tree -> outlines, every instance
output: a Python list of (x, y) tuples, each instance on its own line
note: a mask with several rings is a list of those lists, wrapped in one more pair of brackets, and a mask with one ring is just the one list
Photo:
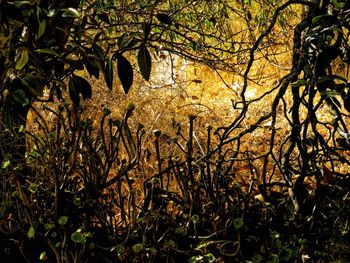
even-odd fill
[(221, 61), (218, 57), (226, 53), (231, 56), (239, 52), (240, 46), (233, 51), (231, 46), (227, 46), (227, 39), (233, 39), (233, 34), (229, 35), (226, 21), (228, 9), (225, 1), (214, 3), (202, 1), (178, 1), (163, 3), (158, 0), (148, 3), (139, 3), (135, 1), (53, 1), (1, 1), (1, 68), (1, 122), (3, 133), (2, 151), (0, 160), (7, 163), (12, 160), (13, 165), (22, 161), (25, 151), (24, 136), (21, 135), (26, 123), (26, 117), (32, 103), (42, 97), (45, 89), (49, 94), (49, 101), (54, 98), (63, 99), (62, 92), (68, 90), (69, 96), (78, 110), (81, 98), (91, 98), (91, 86), (85, 78), (77, 75), (76, 71), (85, 69), (92, 76), (98, 78), (103, 74), (108, 87), (112, 90), (114, 63), (118, 64), (118, 74), (126, 94), (131, 87), (133, 80), (133, 68), (125, 55), (127, 53), (135, 54), (141, 74), (147, 81), (150, 77), (151, 67), (150, 49), (154, 51), (163, 49), (215, 67), (231, 67), (234, 63)]
[[(242, 100), (236, 104), (242, 108), (239, 115), (230, 126), (222, 128), (221, 142), (216, 149), (220, 149), (222, 145), (233, 142), (237, 143), (236, 152), (240, 152), (240, 148), (242, 137), (253, 132), (266, 120), (271, 120), (268, 149), (266, 154), (257, 158), (263, 158), (262, 181), (260, 190), (267, 200), (271, 189), (280, 183), (270, 183), (275, 179), (282, 175), (295, 209), (295, 213), (310, 212), (310, 203), (306, 204), (308, 199), (306, 179), (313, 178), (316, 182), (315, 190), (318, 195), (322, 193), (318, 191), (325, 180), (343, 180), (347, 175), (349, 161), (343, 151), (349, 148), (348, 116), (349, 108), (349, 93), (348, 88), (349, 68), (349, 12), (350, 4), (346, 1), (295, 1), (291, 0), (279, 5), (270, 19), (267, 28), (256, 40), (250, 51), (250, 58), (244, 73), (244, 83), (241, 95)], [(277, 22), (283, 11), (294, 5), (302, 5), (304, 9), (304, 18), (294, 27), (292, 62), (290, 72), (280, 80), (278, 84), (269, 90), (257, 100), (248, 101), (245, 97), (245, 92), (249, 84), (249, 75), (253, 64), (256, 60), (255, 53), (266, 40), (276, 26)], [(275, 91), (277, 91), (270, 109), (266, 114), (260, 116), (259, 120), (248, 129), (237, 133), (237, 129), (246, 117), (249, 108), (257, 101)], [(280, 122), (287, 126), (288, 133), (279, 137), (277, 126)], [(269, 161), (273, 163), (276, 170), (272, 171), (267, 169)], [(326, 105), (329, 109), (327, 114), (321, 107)], [(292, 95), (292, 100), (288, 102), (289, 90)], [(279, 112), (278, 107), (284, 109)], [(276, 143), (279, 139), (283, 143)]]

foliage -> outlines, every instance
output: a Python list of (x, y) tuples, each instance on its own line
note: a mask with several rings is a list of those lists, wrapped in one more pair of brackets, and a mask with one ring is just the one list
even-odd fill
[[(334, 72), (334, 64), (348, 67), (350, 4), (345, 1), (291, 1), (273, 1), (194, 1), (189, 3), (181, 1), (146, 3), (134, 1), (70, 1), (43, 3), (39, 1), (1, 1), (1, 88), (2, 114), (0, 135), (1, 155), (0, 241), (4, 260), (48, 261), (65, 262), (210, 262), (218, 261), (287, 262), (294, 260), (349, 260), (349, 188), (348, 83), (349, 71)], [(111, 110), (105, 107), (101, 118), (94, 127), (94, 119), (84, 117), (84, 104), (79, 100), (92, 97), (92, 85), (79, 71), (85, 69), (93, 77), (104, 75), (107, 87), (113, 88), (115, 60), (119, 79), (126, 93), (133, 83), (133, 60), (126, 52), (134, 53), (141, 75), (147, 80), (151, 77), (152, 51), (162, 48), (205, 63), (213, 67), (230, 69), (240, 63), (246, 64), (240, 102), (233, 102), (233, 106), (239, 113), (231, 124), (214, 130), (209, 126), (200, 141), (195, 135), (197, 117), (190, 115), (186, 126), (175, 123), (176, 135), (171, 137), (159, 130), (153, 131), (154, 151), (148, 152), (142, 148), (145, 132), (142, 124), (131, 130), (130, 125), (135, 106), (130, 103), (121, 119), (111, 117)], [(294, 31), (291, 71), (258, 99), (246, 99), (253, 64), (261, 59), (261, 52), (274, 50), (270, 37), (278, 22), (286, 27), (285, 12), (297, 4), (308, 6), (308, 10)], [(247, 35), (242, 32), (228, 36), (224, 21), (237, 6), (241, 6), (241, 17), (251, 29)], [(265, 126), (267, 145), (263, 153), (254, 153), (251, 148), (243, 148), (249, 135)], [(258, 121), (247, 126), (243, 125), (253, 105), (271, 94), (274, 98), (269, 110), (261, 112)], [(42, 109), (38, 110), (31, 106), (46, 90), (55, 105), (42, 104)], [(153, 163), (155, 168), (143, 182), (139, 178), (146, 163)], [(29, 107), (37, 116), (32, 127), (24, 127)], [(165, 142), (174, 150), (165, 155), (161, 149)], [(263, 16), (253, 9), (260, 5), (267, 12)], [(254, 32), (251, 28), (253, 18), (260, 29)], [(215, 61), (219, 58), (232, 58), (233, 62)], [(46, 122), (47, 115), (53, 116), (53, 123)], [(227, 44), (232, 36), (234, 45)], [(285, 126), (281, 135), (279, 125)]]

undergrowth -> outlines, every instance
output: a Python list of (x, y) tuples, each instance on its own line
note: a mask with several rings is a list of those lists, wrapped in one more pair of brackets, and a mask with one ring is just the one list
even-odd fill
[[(217, 135), (211, 127), (207, 127), (205, 143), (200, 146), (194, 136), (196, 128), (196, 116), (190, 116), (186, 125), (175, 127), (177, 136), (167, 137), (159, 130), (153, 131), (153, 153), (142, 150), (142, 143), (145, 132), (141, 124), (135, 129), (130, 129), (128, 122), (135, 107), (130, 104), (121, 119), (110, 117), (110, 110), (106, 107), (97, 129), (93, 127), (93, 119), (83, 118), (83, 108), (76, 112), (64, 103), (55, 109), (48, 107), (36, 112), (35, 130), (27, 131), (28, 142), (27, 163), (13, 166), (2, 167), (1, 222), (1, 257), (8, 262), (17, 258), (18, 262), (220, 262), (324, 262), (349, 259), (348, 249), (349, 225), (349, 186), (340, 181), (322, 182), (316, 193), (305, 200), (307, 210), (295, 216), (287, 190), (283, 184), (266, 199), (259, 194), (260, 183), (256, 177), (243, 183), (240, 173), (254, 173), (249, 157), (243, 158), (228, 145), (217, 148), (211, 143)], [(169, 143), (174, 150), (165, 154), (160, 151), (163, 143)], [(150, 162), (156, 167), (153, 174), (146, 174), (151, 170), (142, 169)], [(48, 125), (42, 115), (52, 114), (54, 122)], [(25, 182), (20, 181), (22, 171), (26, 171)]]

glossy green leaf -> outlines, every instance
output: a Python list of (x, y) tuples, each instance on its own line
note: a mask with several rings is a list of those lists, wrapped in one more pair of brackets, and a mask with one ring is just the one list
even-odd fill
[(57, 15), (59, 13), (60, 9), (58, 8), (53, 9), (49, 10), (48, 14), (46, 15), (49, 17), (53, 17)]
[(71, 240), (76, 243), (85, 244), (86, 242), (86, 237), (82, 234), (80, 230), (79, 230), (75, 232), (71, 235)]
[(129, 61), (124, 57), (120, 54), (118, 54), (117, 57), (117, 63), (118, 71), (118, 75), (123, 87), (125, 93), (127, 94), (133, 82), (133, 69)]
[(62, 11), (64, 11), (62, 15), (62, 17), (65, 17), (76, 18), (80, 16), (80, 13), (74, 8), (65, 8), (67, 9), (62, 9)]
[(17, 54), (15, 60), (15, 67), (17, 70), (21, 70), (27, 63), (29, 58), (28, 54), (28, 50), (26, 49), (20, 49)]
[(40, 254), (39, 259), (39, 260), (44, 261), (48, 260), (47, 259), (47, 255), (46, 251), (44, 251)]
[(111, 90), (112, 90), (113, 82), (114, 68), (112, 58), (109, 58), (106, 63), (105, 70), (105, 81), (107, 85), (107, 87)]
[(138, 62), (139, 68), (144, 79), (148, 81), (149, 81), (151, 70), (151, 57), (149, 52), (146, 46), (143, 43), (143, 46), (142, 44), (138, 53)]

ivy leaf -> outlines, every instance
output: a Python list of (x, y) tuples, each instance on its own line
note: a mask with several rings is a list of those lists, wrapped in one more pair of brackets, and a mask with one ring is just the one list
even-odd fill
[(165, 24), (170, 25), (172, 24), (172, 20), (169, 15), (162, 13), (160, 13), (156, 15), (156, 17), (160, 22)]
[(113, 63), (112, 58), (109, 58), (106, 63), (105, 70), (105, 79), (107, 86), (110, 90), (112, 90), (113, 80), (113, 74), (114, 70), (113, 69)]
[(125, 93), (127, 94), (133, 82), (133, 70), (131, 65), (129, 61), (124, 57), (120, 54), (118, 54), (117, 57), (118, 75), (123, 87)]
[(59, 225), (61, 225), (62, 226), (66, 224), (68, 220), (68, 217), (66, 216), (61, 216), (58, 220)]
[(15, 63), (15, 67), (17, 70), (21, 70), (27, 63), (29, 58), (28, 54), (28, 50), (26, 49), (21, 49), (20, 51), (19, 49), (17, 56), (16, 54)]
[(151, 57), (149, 52), (145, 44), (142, 44), (138, 53), (138, 64), (142, 75), (145, 80), (149, 81), (151, 70)]
[(78, 230), (71, 235), (71, 240), (76, 243), (85, 244), (86, 242), (86, 237), (82, 234), (80, 229)]

